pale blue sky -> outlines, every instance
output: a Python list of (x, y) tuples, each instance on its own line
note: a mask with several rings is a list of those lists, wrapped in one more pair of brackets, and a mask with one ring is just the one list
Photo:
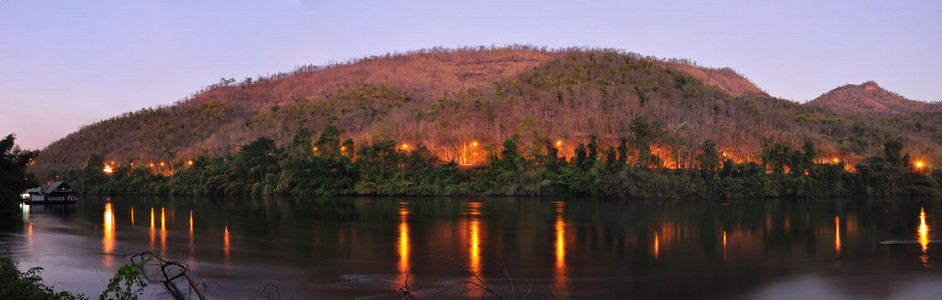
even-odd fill
[(44, 1), (0, 0), (0, 134), (17, 133), (19, 145), (37, 150), (87, 124), (146, 107), (168, 105), (224, 77), (238, 79), (288, 71), (301, 64), (321, 64), (372, 55), (434, 47), (521, 44), (555, 47), (580, 46), (614, 48), (660, 57), (689, 58), (705, 66), (734, 68), (774, 96), (804, 102), (843, 84), (875, 80), (885, 88), (912, 99), (942, 101), (942, 1), (479, 1)]

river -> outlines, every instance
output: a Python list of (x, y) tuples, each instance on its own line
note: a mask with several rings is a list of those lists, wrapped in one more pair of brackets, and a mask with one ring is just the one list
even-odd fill
[[(942, 245), (934, 239), (938, 216), (942, 215), (942, 199), (856, 199), (668, 200), (622, 201), (573, 198), (268, 198), (111, 197), (86, 199), (72, 206), (22, 205), (23, 214), (0, 223), (0, 247), (20, 262), (21, 269), (42, 266), (44, 282), (60, 290), (77, 291), (94, 298), (105, 288), (105, 283), (132, 255), (150, 250), (167, 258), (185, 263), (211, 299), (279, 298), (283, 299), (328, 298), (395, 299), (408, 278), (409, 292), (418, 299), (476, 298), (494, 295), (468, 281), (485, 286), (506, 298), (641, 299), (739, 298), (750, 299), (942, 299)], [(161, 284), (149, 284), (144, 298), (173, 298)]]

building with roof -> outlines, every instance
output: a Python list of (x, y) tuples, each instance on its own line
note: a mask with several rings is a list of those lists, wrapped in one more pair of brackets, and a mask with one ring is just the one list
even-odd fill
[(74, 202), (78, 201), (78, 195), (73, 188), (63, 181), (59, 181), (24, 191), (30, 196), (24, 202), (36, 203), (57, 202)]

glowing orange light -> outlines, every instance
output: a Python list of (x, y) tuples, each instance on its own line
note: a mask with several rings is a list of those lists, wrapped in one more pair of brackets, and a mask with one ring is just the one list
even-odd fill
[(409, 147), (409, 145), (407, 144), (402, 144), (401, 148), (404, 149), (408, 149)]
[(562, 141), (561, 140), (557, 140), (556, 143), (557, 146), (561, 146), (562, 145)]
[(659, 238), (657, 233), (655, 233), (654, 238), (654, 243), (653, 247), (655, 259), (657, 259), (659, 255)]
[(154, 167), (154, 163), (150, 163), (149, 166), (149, 167), (153, 168)]
[(134, 209), (132, 206), (130, 209), (130, 214), (131, 224), (133, 227), (134, 223)]
[(727, 244), (727, 233), (724, 229), (722, 237), (722, 244), (724, 249), (726, 248)]
[(916, 163), (916, 167), (918, 168), (922, 168), (923, 166), (923, 162), (921, 161), (917, 161)]
[(553, 287), (555, 294), (565, 297), (568, 292), (569, 276), (565, 258), (566, 254), (566, 222), (564, 218), (565, 206), (565, 202), (560, 201), (556, 201), (556, 220), (554, 226), (556, 237), (555, 252), (556, 256), (554, 272), (554, 280), (555, 282)]
[(410, 243), (409, 230), (407, 221), (407, 217), (409, 213), (407, 208), (405, 202), (402, 202), (399, 212), (400, 216), (399, 233), (400, 233), (399, 240), (399, 257), (400, 255), (399, 268), (400, 276), (399, 283), (403, 282), (407, 279), (408, 275), (410, 248)]
[(472, 146), (477, 146), (478, 144), (478, 142), (474, 141), (473, 143), (472, 141)]
[(103, 172), (108, 173), (112, 173), (113, 171), (112, 167), (109, 165), (105, 165), (104, 170), (103, 168)]
[(924, 208), (921, 208), (920, 213), (920, 225), (918, 231), (919, 239), (922, 249), (922, 253), (926, 253), (928, 248), (928, 244), (930, 240), (929, 235), (929, 230), (930, 230), (925, 221), (925, 213)]
[[(113, 208), (111, 203), (105, 203), (104, 220), (104, 225), (103, 227), (104, 231), (104, 235), (102, 240), (103, 244), (103, 252), (107, 254), (111, 254), (114, 250), (115, 246), (115, 225), (113, 212)], [(110, 255), (105, 255), (105, 263), (106, 267), (111, 267), (113, 263)]]
[(162, 207), (161, 212), (161, 229), (164, 230), (166, 229), (165, 222), (166, 224), (165, 213), (165, 209), (166, 208)]
[(166, 163), (162, 162), (161, 161), (160, 166), (164, 166), (165, 164)]
[(469, 213), (470, 217), (470, 221), (469, 254), (470, 259), (469, 266), (470, 271), (475, 275), (480, 275), (481, 267), (481, 260), (480, 256), (481, 250), (481, 237), (480, 218), (479, 220), (481, 202), (469, 202), (468, 204), (470, 209)]
[(229, 256), (230, 250), (230, 235), (228, 230), (228, 226), (225, 226), (224, 233), (224, 252), (227, 258)]
[(191, 160), (190, 160), (186, 163), (191, 166), (195, 163)]
[(837, 157), (833, 158), (833, 162), (836, 163), (838, 163), (840, 161), (839, 158), (835, 158)]
[(342, 145), (341, 150), (346, 150), (344, 146), (343, 147)]
[(193, 230), (193, 212), (194, 211), (190, 210), (189, 215), (189, 225), (190, 233), (192, 236)]
[(838, 255), (840, 255), (841, 251), (840, 230), (840, 220), (838, 216), (836, 216), (835, 219), (835, 250)]
[(161, 251), (161, 255), (162, 257), (166, 257), (167, 246), (166, 244), (167, 232), (166, 228), (165, 207), (162, 207), (161, 212), (161, 224), (160, 237)]

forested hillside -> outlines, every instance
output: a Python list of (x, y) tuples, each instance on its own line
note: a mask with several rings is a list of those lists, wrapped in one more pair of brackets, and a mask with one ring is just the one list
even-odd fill
[[(547, 50), (523, 46), (492, 49), (429, 50), (377, 57), (325, 67), (303, 67), (294, 72), (238, 82), (229, 78), (171, 106), (141, 110), (90, 125), (45, 148), (30, 170), (45, 179), (84, 166), (95, 152), (108, 164), (147, 166), (155, 162), (154, 171), (169, 175), (181, 169), (199, 155), (219, 156), (236, 153), (240, 146), (267, 136), (277, 145), (286, 145), (301, 129), (311, 132), (311, 152), (317, 152), (314, 142), (330, 125), (339, 129), (340, 140), (350, 139), (351, 147), (395, 140), (401, 148), (422, 143), (434, 156), (463, 165), (484, 163), (490, 145), (497, 146), (516, 134), (522, 154), (546, 148), (547, 142), (556, 144), (562, 156), (573, 157), (579, 145), (589, 144), (593, 135), (600, 149), (615, 149), (624, 139), (635, 154), (627, 161), (649, 161), (645, 147), (663, 168), (693, 168), (699, 164), (696, 157), (707, 140), (713, 141), (721, 153), (735, 162), (759, 161), (762, 148), (776, 141), (796, 148), (807, 140), (817, 145), (815, 161), (846, 160), (848, 168), (863, 158), (883, 153), (886, 141), (899, 141), (917, 160), (938, 161), (942, 130), (938, 122), (883, 115), (838, 115), (827, 108), (807, 106), (771, 97), (732, 70), (702, 68), (677, 60), (663, 60), (612, 50), (590, 49)], [(641, 125), (632, 120), (649, 120)]]
[(906, 115), (916, 113), (942, 113), (942, 103), (932, 103), (910, 100), (896, 93), (888, 91), (879, 86), (876, 82), (869, 81), (859, 85), (849, 84), (834, 89), (809, 102), (808, 105), (828, 108), (836, 112), (845, 114), (858, 113), (867, 113), (887, 115)]

